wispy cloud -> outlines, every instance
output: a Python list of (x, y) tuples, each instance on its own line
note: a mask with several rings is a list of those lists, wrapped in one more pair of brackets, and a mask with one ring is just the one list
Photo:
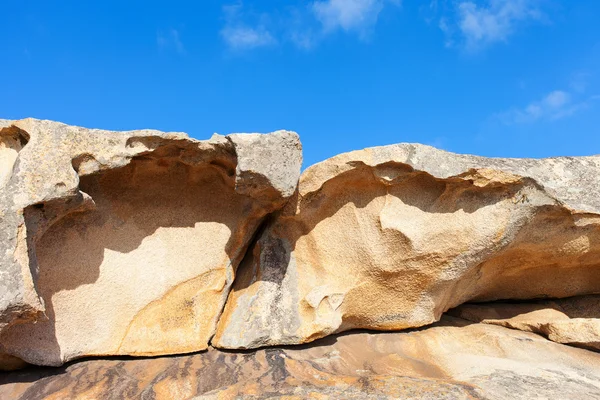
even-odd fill
[(182, 55), (186, 53), (185, 48), (180, 38), (179, 30), (174, 29), (170, 29), (166, 32), (160, 31), (157, 34), (157, 45), (160, 50), (167, 50), (171, 49)]
[[(264, 15), (257, 16), (244, 12), (242, 2), (234, 5), (223, 6), (223, 10), (225, 17), (225, 24), (220, 33), (225, 42), (231, 49), (238, 50), (245, 50), (272, 45), (276, 43), (276, 39), (270, 31), (266, 24)], [(248, 23), (247, 19), (253, 19), (254, 21)]]
[(250, 12), (240, 1), (236, 4), (223, 7), (225, 24), (221, 31), (221, 35), (228, 46), (234, 49), (251, 49), (286, 42), (305, 50), (312, 49), (327, 36), (337, 31), (357, 34), (362, 38), (366, 38), (377, 22), (382, 11), (388, 4), (396, 6), (401, 5), (401, 0), (315, 0), (303, 6), (290, 6), (268, 13), (257, 14)]
[(311, 9), (317, 19), (322, 25), (326, 33), (337, 29), (341, 29), (345, 31), (357, 31), (363, 33), (372, 27), (376, 22), (380, 13), (384, 7), (385, 3), (390, 3), (396, 5), (400, 5), (400, 0), (324, 0), (312, 2)]
[(275, 40), (268, 30), (263, 27), (235, 26), (233, 27), (225, 27), (221, 32), (222, 36), (229, 46), (235, 49), (251, 49), (253, 48), (267, 46), (275, 43)]
[(593, 96), (588, 99), (577, 98), (573, 93), (561, 90), (556, 90), (549, 93), (539, 100), (530, 103), (523, 108), (515, 108), (499, 114), (497, 116), (504, 124), (516, 124), (531, 123), (542, 120), (552, 121), (570, 117), (583, 110), (589, 107), (589, 100), (594, 100)]
[(479, 6), (473, 2), (469, 1), (462, 2), (458, 5), (459, 15), (459, 24), (460, 30), (465, 39), (467, 46), (474, 47), (500, 41), (505, 41), (515, 30), (518, 23), (531, 19), (539, 19), (542, 15), (534, 0), (490, 0), (486, 6)]
[(442, 17), (439, 21), (438, 25), (439, 27), (446, 36), (445, 45), (447, 47), (451, 47), (453, 46), (452, 33), (452, 29), (449, 24), (446, 18)]
[(471, 51), (481, 49), (496, 42), (505, 42), (524, 24), (529, 21), (540, 21), (546, 18), (540, 7), (540, 0), (499, 0), (459, 1), (453, 2), (432, 0), (429, 8), (432, 13), (440, 14), (438, 26), (444, 33), (446, 37), (446, 46), (451, 47), (461, 47)]

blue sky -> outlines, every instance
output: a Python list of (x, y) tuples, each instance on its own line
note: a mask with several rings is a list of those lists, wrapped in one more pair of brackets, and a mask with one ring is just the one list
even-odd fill
[(453, 0), (421, 1), (411, 0), (219, 1), (21, 1), (3, 1), (0, 5), (0, 46), (3, 56), (0, 66), (0, 117), (12, 119), (31, 117), (50, 119), (83, 126), (117, 130), (148, 128), (185, 132), (203, 140), (213, 133), (266, 132), (281, 129), (296, 130), (302, 137), (306, 166), (344, 151), (400, 142), (421, 142), (456, 152), (490, 156), (533, 157), (600, 154), (600, 2), (596, 0)]

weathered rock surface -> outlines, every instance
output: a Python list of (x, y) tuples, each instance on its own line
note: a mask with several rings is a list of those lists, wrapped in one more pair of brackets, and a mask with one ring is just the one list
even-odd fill
[(307, 346), (265, 349), (244, 353), (223, 352), (212, 349), (203, 353), (185, 356), (148, 359), (121, 359), (80, 361), (59, 369), (29, 369), (0, 376), (0, 398), (31, 400), (76, 398), (97, 399), (323, 399), (527, 399), (558, 399), (569, 400), (600, 399), (600, 354), (553, 343), (533, 334), (485, 324), (470, 324), (457, 318), (445, 317), (442, 321), (425, 330), (396, 333), (352, 333), (324, 339)]
[(311, 167), (301, 175), (297, 197), (268, 225), (242, 263), (212, 343), (219, 348), (240, 349), (274, 345), (305, 343), (330, 334), (357, 328), (396, 330), (427, 325), (439, 319), (443, 312), (468, 301), (554, 297), (558, 298), (600, 292), (600, 156), (590, 157), (542, 159), (496, 159), (454, 154), (421, 145), (402, 144), (375, 148), (343, 154)]
[(501, 303), (465, 304), (449, 311), (449, 314), (471, 321), (497, 325), (515, 329), (537, 333), (553, 341), (593, 350), (600, 351), (600, 295), (590, 295), (570, 298), (550, 300), (527, 303)]
[(86, 129), (48, 121), (28, 119), (17, 121), (0, 121), (0, 351), (38, 365), (59, 365), (74, 358), (96, 355), (150, 355), (183, 353), (206, 349), (222, 309), (237, 266), (258, 226), (266, 216), (281, 207), (295, 191), (301, 165), (301, 146), (296, 133), (281, 131), (266, 135), (215, 135), (208, 141), (193, 140), (182, 133), (166, 133), (148, 130), (119, 132)]
[[(600, 156), (538, 160), (494, 159), (448, 153), (427, 146), (402, 144), (343, 154), (309, 168), (300, 178), (301, 146), (296, 133), (215, 135), (208, 141), (192, 140), (184, 134), (153, 131), (109, 132), (29, 119), (18, 121), (0, 120), (0, 371), (31, 364), (59, 366), (68, 361), (91, 356), (154, 356), (209, 351), (171, 358), (86, 360), (57, 369), (32, 369), (0, 374), (0, 398), (149, 398), (321, 398), (518, 399), (523, 398), (600, 399), (600, 353), (600, 326)], [(235, 353), (229, 350), (306, 343), (351, 329), (400, 330), (434, 324), (427, 328), (396, 333), (349, 333), (290, 348), (269, 348)]]

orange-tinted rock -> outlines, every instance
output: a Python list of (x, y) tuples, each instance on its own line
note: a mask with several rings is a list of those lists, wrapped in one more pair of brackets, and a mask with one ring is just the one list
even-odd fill
[(556, 342), (599, 351), (600, 347), (600, 295), (595, 295), (584, 296), (560, 299), (537, 301), (528, 303), (504, 303), (466, 304), (449, 311), (450, 314), (472, 321), (502, 326), (540, 334), (549, 339)]
[(575, 400), (600, 398), (600, 355), (588, 351), (555, 344), (536, 335), (485, 324), (466, 324), (464, 320), (446, 318), (442, 322), (424, 330), (399, 333), (375, 333), (359, 332), (330, 337), (306, 346), (267, 349), (238, 353), (214, 350), (192, 355), (146, 359), (86, 360), (58, 369), (28, 369), (0, 376), (0, 398), (31, 400), (65, 398), (114, 399), (282, 399), (510, 399), (555, 398)]
[(297, 197), (269, 224), (243, 262), (212, 343), (217, 347), (233, 349), (308, 342), (334, 333), (357, 328), (396, 330), (427, 325), (439, 319), (444, 311), (468, 301), (574, 296), (600, 291), (600, 157), (562, 158), (540, 160), (495, 159), (453, 154), (426, 146), (404, 144), (362, 150), (340, 155), (308, 168), (301, 176)]

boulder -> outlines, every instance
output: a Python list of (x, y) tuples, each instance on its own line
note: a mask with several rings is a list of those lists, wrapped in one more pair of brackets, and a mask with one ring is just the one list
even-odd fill
[(83, 360), (58, 369), (34, 368), (0, 375), (0, 398), (31, 400), (83, 398), (92, 399), (305, 399), (476, 399), (515, 400), (546, 399), (576, 400), (600, 398), (600, 354), (556, 344), (534, 334), (486, 324), (475, 324), (456, 318), (444, 317), (441, 322), (423, 330), (388, 333), (356, 332), (329, 337), (305, 346), (263, 349), (245, 352), (225, 352), (214, 349), (192, 355), (143, 359), (103, 359)]
[(353, 329), (397, 330), (423, 326), (437, 321), (445, 311), (466, 302), (549, 297), (559, 298), (600, 292), (600, 156), (541, 159), (498, 159), (454, 154), (423, 145), (401, 144), (357, 151), (340, 155), (308, 168), (301, 176), (297, 195), (262, 231), (242, 262), (212, 343), (219, 348), (240, 349), (304, 343), (335, 333)]
[(470, 321), (498, 325), (510, 328), (539, 334), (555, 342), (593, 350), (600, 351), (600, 295), (590, 295), (569, 298), (540, 301), (525, 303), (505, 303), (499, 302), (480, 304), (465, 304), (449, 311), (450, 315), (457, 316)]
[(255, 134), (221, 136), (216, 134), (208, 141), (195, 140), (182, 133), (166, 133), (150, 130), (119, 132), (80, 128), (49, 121), (26, 119), (18, 121), (0, 120), (0, 344), (0, 352), (33, 364), (56, 366), (75, 358), (103, 355), (158, 355), (184, 353), (206, 349), (220, 315), (239, 262), (256, 230), (267, 216), (283, 206), (295, 192), (301, 166), (301, 145), (295, 132), (280, 131), (265, 135)]

